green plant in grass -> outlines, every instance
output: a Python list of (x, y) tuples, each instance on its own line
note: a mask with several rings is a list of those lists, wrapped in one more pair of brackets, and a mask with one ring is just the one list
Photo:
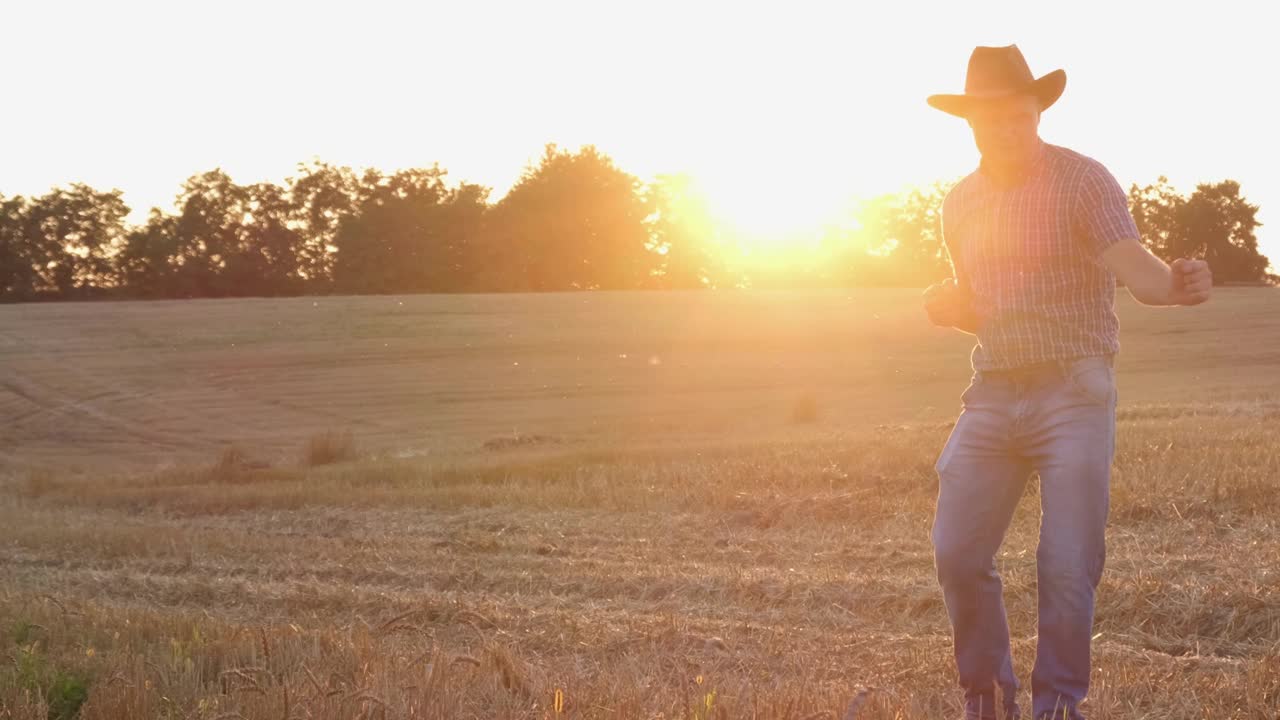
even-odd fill
[(48, 720), (71, 720), (78, 716), (81, 708), (88, 698), (90, 682), (88, 677), (79, 672), (54, 666), (33, 644), (20, 648), (14, 659), (11, 680), (13, 688), (26, 690), (43, 695), (48, 708)]

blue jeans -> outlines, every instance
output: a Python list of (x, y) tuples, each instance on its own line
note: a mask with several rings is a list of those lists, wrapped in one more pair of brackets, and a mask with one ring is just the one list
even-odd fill
[(965, 693), (967, 718), (995, 718), (995, 694), (1001, 693), (1006, 717), (1016, 717), (1015, 694), (1018, 686), (1013, 667), (1001, 580), (993, 561), (1028, 479), (1034, 471), (1040, 477), (1041, 521), (1037, 559), (1038, 593), (1038, 646), (1032, 677), (1033, 718), (1082, 719), (1077, 707), (1088, 691), (1095, 592), (1105, 564), (1105, 526), (1109, 510), (1110, 470), (1114, 454), (1116, 393), (1114, 372), (1110, 358), (1088, 358), (1006, 373), (977, 373), (962, 397), (963, 410), (937, 462), (939, 492), (932, 534), (937, 574), (952, 627), (959, 681)]

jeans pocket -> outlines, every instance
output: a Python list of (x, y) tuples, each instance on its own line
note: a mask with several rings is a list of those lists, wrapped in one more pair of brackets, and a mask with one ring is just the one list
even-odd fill
[(1116, 391), (1114, 371), (1111, 367), (1104, 366), (1086, 368), (1071, 374), (1069, 381), (1072, 390), (1080, 397), (1092, 404), (1099, 405), (1108, 405), (1114, 402), (1116, 398)]
[(967, 415), (962, 412), (960, 416), (956, 421), (934, 465), (935, 472), (941, 477), (953, 458), (961, 441), (962, 426), (966, 421)]
[(980, 376), (975, 374), (966, 388), (962, 393), (960, 397), (961, 408), (968, 407), (974, 404), (982, 381)]

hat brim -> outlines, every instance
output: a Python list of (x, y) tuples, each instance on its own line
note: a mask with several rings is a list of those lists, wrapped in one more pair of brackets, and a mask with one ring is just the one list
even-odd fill
[(1003, 93), (983, 95), (965, 94), (960, 95), (950, 94), (939, 94), (928, 97), (928, 104), (934, 108), (955, 116), (967, 119), (973, 108), (992, 101), (1016, 95), (1030, 95), (1036, 97), (1039, 102), (1041, 111), (1046, 110), (1060, 98), (1065, 88), (1066, 75), (1064, 70), (1059, 69), (1033, 81), (1022, 88)]

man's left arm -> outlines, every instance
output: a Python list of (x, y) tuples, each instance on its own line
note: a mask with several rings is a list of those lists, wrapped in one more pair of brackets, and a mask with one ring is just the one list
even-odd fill
[(1153, 306), (1196, 305), (1208, 300), (1212, 290), (1212, 275), (1208, 264), (1204, 260), (1188, 259), (1179, 259), (1168, 265), (1139, 242), (1136, 237), (1115, 242), (1101, 254), (1101, 260), (1127, 288), (1132, 296), (1140, 303)]
[(1113, 273), (1139, 303), (1156, 306), (1195, 305), (1208, 301), (1212, 288), (1212, 273), (1204, 260), (1179, 259), (1170, 264), (1165, 263), (1141, 243), (1138, 230), (1128, 207), (1127, 197), (1112, 175), (1100, 165), (1084, 177), (1076, 203), (1076, 223), (1086, 242), (1088, 250)]

